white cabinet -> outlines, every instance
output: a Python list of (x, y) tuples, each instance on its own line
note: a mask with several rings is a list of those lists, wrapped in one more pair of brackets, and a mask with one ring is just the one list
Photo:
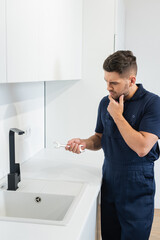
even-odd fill
[(120, 50), (124, 50), (125, 48), (125, 4), (124, 0), (115, 0), (115, 26), (114, 49), (115, 51)]
[(7, 38), (7, 82), (14, 82), (43, 81), (79, 79), (81, 78), (81, 66), (82, 44), (82, 0), (10, 0), (6, 0)]
[(0, 0), (0, 83), (6, 82), (6, 33), (5, 29), (6, 31), (5, 13), (5, 0)]

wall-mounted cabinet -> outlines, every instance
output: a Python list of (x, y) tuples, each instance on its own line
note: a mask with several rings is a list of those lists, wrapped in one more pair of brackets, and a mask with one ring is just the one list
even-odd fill
[(114, 44), (114, 49), (115, 51), (120, 50), (124, 50), (125, 48), (125, 4), (124, 0), (115, 0), (115, 27)]
[(6, 0), (7, 40), (6, 38), (7, 46), (7, 82), (17, 82), (40, 81), (65, 80), (81, 79), (82, 32), (82, 0), (13, 0)]
[(5, 13), (5, 0), (0, 0), (0, 83), (6, 82), (6, 30)]

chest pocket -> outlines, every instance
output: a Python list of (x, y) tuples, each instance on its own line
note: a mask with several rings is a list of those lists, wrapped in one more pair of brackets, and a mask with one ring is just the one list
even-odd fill
[(139, 125), (143, 115), (145, 102), (143, 101), (139, 102), (138, 101), (136, 105), (134, 101), (132, 102), (126, 102), (124, 106), (125, 111), (124, 111), (123, 115), (126, 120), (131, 126), (133, 128), (138, 131), (139, 129)]
[(104, 131), (104, 135), (105, 135), (112, 138), (122, 138), (122, 137), (114, 121), (111, 116), (110, 116), (108, 112), (107, 111), (105, 118), (105, 120), (104, 125), (105, 123)]
[(129, 113), (131, 114), (127, 114), (125, 115), (124, 113), (124, 116), (127, 122), (134, 128), (136, 128), (138, 122), (137, 119), (137, 114), (133, 114)]

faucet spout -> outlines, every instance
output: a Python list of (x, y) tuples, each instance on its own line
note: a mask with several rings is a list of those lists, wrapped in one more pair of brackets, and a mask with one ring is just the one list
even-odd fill
[(21, 180), (20, 171), (20, 167), (19, 163), (15, 163), (15, 133), (18, 133), (16, 134), (21, 135), (25, 133), (25, 132), (19, 129), (15, 128), (11, 128), (9, 132), (9, 151), (10, 167), (10, 173), (8, 175), (8, 190), (14, 190), (14, 191), (18, 188), (18, 184)]

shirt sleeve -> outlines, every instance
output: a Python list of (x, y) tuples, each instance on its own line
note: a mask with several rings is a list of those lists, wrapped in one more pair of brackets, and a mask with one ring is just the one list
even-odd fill
[(148, 132), (154, 134), (159, 138), (160, 138), (160, 97), (158, 96), (156, 96), (152, 98), (149, 103), (148, 103), (143, 116), (140, 123), (139, 130), (140, 131)]
[(95, 131), (97, 133), (103, 133), (103, 125), (101, 117), (101, 110), (102, 100), (99, 105), (98, 112), (97, 121)]

